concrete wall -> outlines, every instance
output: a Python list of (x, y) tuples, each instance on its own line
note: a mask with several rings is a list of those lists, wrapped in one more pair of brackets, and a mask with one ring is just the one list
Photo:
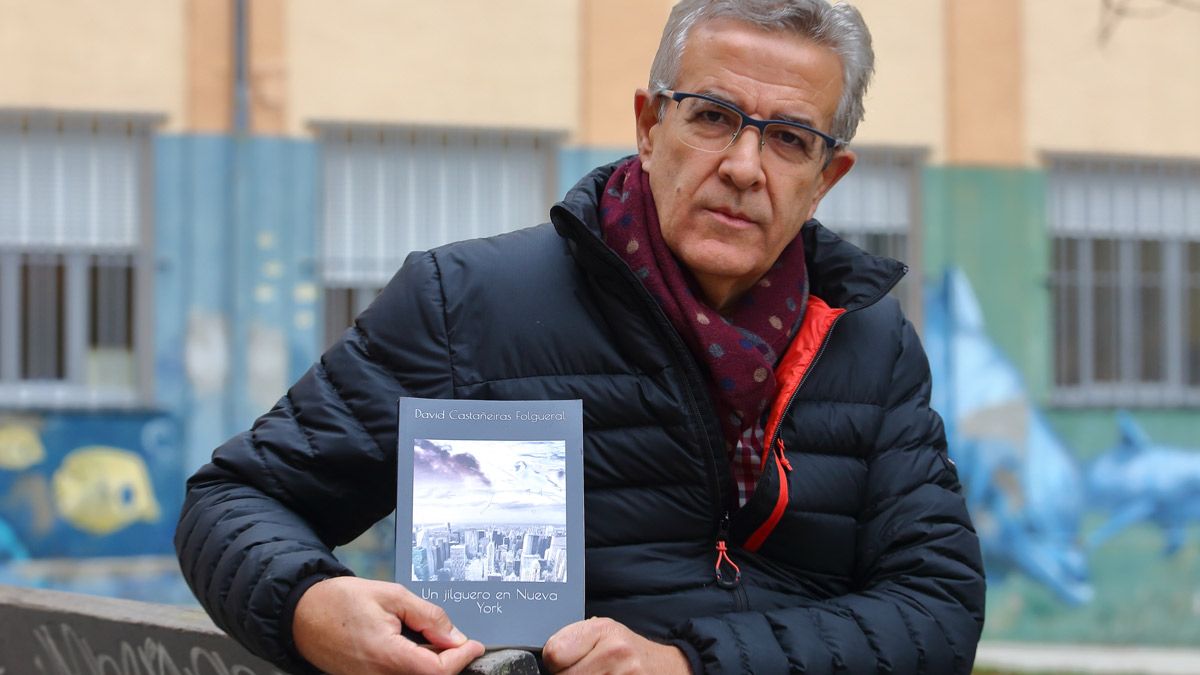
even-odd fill
[[(218, 629), (204, 612), (195, 608), (109, 599), (69, 593), (25, 589), (0, 585), (0, 673), (20, 674), (37, 672), (64, 675), (79, 673), (224, 673), (238, 675), (282, 675), (280, 670), (253, 655)], [(531, 653), (518, 650), (496, 650), (475, 660), (463, 671), (467, 675), (538, 675), (537, 661)]]
[(215, 627), (202, 610), (0, 586), (0, 672), (13, 673), (119, 673), (240, 673), (244, 675), (279, 675), (280, 671), (250, 654)]

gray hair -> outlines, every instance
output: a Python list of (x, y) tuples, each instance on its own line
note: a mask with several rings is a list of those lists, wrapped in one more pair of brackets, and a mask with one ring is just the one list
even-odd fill
[(675, 85), (687, 39), (692, 29), (701, 22), (719, 18), (729, 18), (771, 30), (790, 31), (829, 48), (838, 55), (842, 63), (843, 87), (830, 134), (846, 142), (852, 139), (864, 114), (863, 97), (874, 69), (874, 58), (870, 34), (858, 10), (846, 3), (831, 4), (826, 0), (682, 0), (672, 9), (650, 72), (650, 90), (672, 89)]

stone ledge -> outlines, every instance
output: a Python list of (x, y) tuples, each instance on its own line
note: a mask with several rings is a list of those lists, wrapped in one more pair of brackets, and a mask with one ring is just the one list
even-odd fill
[[(201, 609), (0, 585), (0, 675), (19, 675), (38, 672), (59, 675), (90, 675), (104, 673), (236, 673), (240, 675), (284, 675), (277, 668), (254, 656), (218, 629)], [(463, 671), (472, 675), (537, 675), (539, 669), (532, 653), (518, 650), (490, 651)]]

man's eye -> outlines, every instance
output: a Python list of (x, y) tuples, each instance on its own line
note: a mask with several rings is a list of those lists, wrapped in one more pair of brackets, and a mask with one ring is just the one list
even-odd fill
[(726, 127), (732, 124), (732, 114), (728, 111), (713, 107), (701, 108), (696, 111), (693, 118), (696, 122), (716, 126)]
[(776, 129), (771, 135), (772, 139), (781, 145), (797, 149), (806, 149), (811, 143), (810, 139), (805, 135), (789, 129)]
[(816, 146), (816, 139), (812, 135), (801, 130), (775, 126), (768, 129), (768, 136), (776, 148), (807, 154)]

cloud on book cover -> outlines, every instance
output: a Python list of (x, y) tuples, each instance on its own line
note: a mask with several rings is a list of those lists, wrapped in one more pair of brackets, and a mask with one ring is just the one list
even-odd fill
[(565, 523), (566, 480), (566, 444), (560, 440), (539, 441), (416, 439), (414, 443), (413, 504), (414, 523), (450, 520), (460, 522)]

